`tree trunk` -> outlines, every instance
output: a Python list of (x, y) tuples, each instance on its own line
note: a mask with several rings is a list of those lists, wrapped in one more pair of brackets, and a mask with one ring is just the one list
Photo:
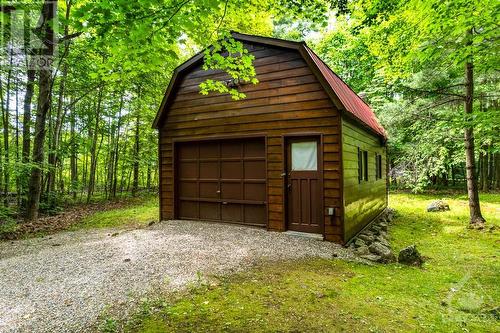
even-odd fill
[(495, 184), (494, 188), (498, 190), (500, 190), (500, 153), (496, 152), (498, 153), (495, 153)]
[[(56, 169), (59, 158), (58, 150), (61, 138), (61, 130), (66, 112), (62, 107), (65, 90), (65, 86), (68, 69), (67, 61), (63, 63), (62, 76), (60, 82), (58, 96), (57, 110), (52, 143), (49, 147), (47, 182), (47, 192), (50, 193), (55, 191), (55, 183)], [(66, 22), (68, 22), (70, 18), (71, 5), (71, 1), (66, 1), (66, 11), (65, 16)], [(65, 57), (69, 54), (69, 41), (65, 41), (64, 55), (62, 60), (63, 62)], [(64, 36), (68, 36), (69, 32), (69, 25), (66, 23), (64, 27)]]
[(65, 113), (62, 106), (63, 105), (64, 91), (65, 83), (67, 75), (67, 65), (66, 62), (63, 66), (62, 76), (61, 81), (59, 87), (56, 118), (55, 121), (53, 134), (53, 138), (49, 147), (48, 162), (47, 183), (47, 192), (55, 192), (55, 183), (56, 167), (58, 159), (58, 153), (59, 145), (61, 137), (61, 131), (63, 122), (65, 117)]
[(90, 170), (89, 179), (89, 183), (87, 193), (87, 203), (89, 203), (93, 194), (95, 185), (96, 172), (97, 164), (97, 146), (98, 136), (100, 117), (101, 106), (103, 91), (103, 87), (101, 86), (98, 93), (98, 98), (96, 110), (95, 121), (94, 127), (92, 135), (91, 156)]
[[(20, 160), (19, 149), (19, 79), (17, 76), (16, 81), (16, 88), (15, 86), (16, 93), (15, 102), (16, 100), (15, 113), (15, 142), (16, 150), (15, 154), (16, 158), (16, 165), (19, 165)], [(21, 202), (21, 198), (20, 183), (21, 179), (20, 178), (20, 174), (18, 173), (16, 177), (16, 183), (17, 203), (17, 207), (20, 208)]]
[(132, 195), (135, 196), (137, 195), (139, 182), (139, 151), (140, 147), (139, 143), (140, 137), (140, 131), (139, 127), (140, 123), (140, 118), (139, 113), (138, 111), (136, 116), (135, 137), (134, 154), (133, 175), (133, 180)]
[(54, 50), (54, 32), (52, 28), (52, 22), (57, 10), (57, 2), (48, 0), (45, 0), (42, 10), (41, 21), (43, 32), (43, 41), (45, 45), (45, 52), (46, 64), (39, 69), (39, 89), (37, 110), (35, 126), (35, 134), (33, 146), (33, 156), (32, 161), (35, 165), (31, 168), (31, 175), (29, 185), (28, 200), (28, 204), (26, 212), (26, 219), (32, 221), (38, 219), (38, 210), (40, 201), (42, 172), (41, 168), (44, 160), (44, 151), (45, 133), (46, 117), (50, 107), (51, 102), (52, 74), (52, 61)]
[(75, 121), (76, 123), (75, 114), (75, 109), (71, 110), (70, 123), (70, 149), (71, 153), (70, 158), (70, 171), (71, 185), (72, 195), (73, 199), (76, 199), (77, 191), (76, 192), (78, 180), (77, 167), (77, 147), (75, 135)]
[(124, 100), (124, 92), (122, 92), (120, 99), (120, 104), (119, 109), (117, 126), (116, 135), (116, 141), (114, 151), (114, 164), (113, 171), (114, 171), (112, 187), (112, 197), (114, 198), (116, 197), (117, 185), (118, 181), (119, 149), (120, 135), (122, 120), (122, 111)]
[(28, 64), (26, 88), (23, 104), (22, 146), (21, 161), (23, 164), (22, 174), (20, 179), (21, 210), (26, 212), (27, 208), (27, 193), (29, 174), (29, 169), (26, 167), (30, 160), (31, 146), (31, 107), (35, 83), (36, 71), (31, 67), (35, 65), (31, 63), (32, 64)]
[(148, 162), (147, 171), (147, 178), (146, 183), (147, 191), (149, 192), (151, 188), (151, 166)]
[[(488, 167), (487, 187), (487, 190), (491, 190), (493, 189), (494, 173), (494, 155), (493, 153), (489, 153), (489, 155), (488, 162), (489, 160)], [(492, 150), (492, 146), (490, 145), (489, 147), (489, 151), (491, 151)]]
[(111, 197), (110, 193), (111, 193), (112, 182), (114, 162), (113, 157), (114, 159), (114, 152), (112, 148), (114, 144), (115, 126), (111, 118), (110, 118), (108, 122), (108, 127), (109, 129), (107, 137), (109, 139), (107, 140), (108, 152), (106, 159), (106, 165), (108, 166), (106, 170), (105, 187), (105, 196), (107, 200)]
[(478, 160), (478, 164), (477, 168), (478, 170), (477, 174), (478, 180), (478, 188), (481, 190), (483, 190), (485, 185), (485, 170), (484, 155), (483, 151), (480, 151), (479, 154)]
[(22, 163), (28, 163), (30, 158), (30, 149), (31, 137), (30, 133), (31, 117), (31, 105), (34, 92), (34, 88), (35, 82), (36, 72), (34, 68), (34, 64), (32, 59), (30, 56), (31, 52), (29, 48), (30, 38), (29, 17), (26, 11), (24, 13), (24, 33), (25, 51), (27, 71), (26, 91), (25, 93), (23, 105), (23, 128), (22, 135), (23, 139), (22, 154)]
[[(4, 161), (4, 186), (3, 190), (4, 194), (4, 205), (8, 207), (8, 197), (10, 181), (10, 158), (9, 154), (10, 150), (9, 145), (9, 136), (10, 114), (10, 95), (12, 76), (13, 57), (12, 52), (10, 52), (9, 63), (9, 69), (7, 73), (6, 97), (5, 102), (5, 106), (2, 100), (2, 113), (3, 127)], [(2, 98), (3, 96), (3, 90), (2, 92)]]
[[(469, 57), (465, 64), (465, 96), (464, 107), (467, 123), (464, 132), (466, 163), (466, 169), (467, 187), (469, 200), (470, 216), (470, 225), (484, 224), (485, 220), (481, 214), (477, 180), (475, 172), (474, 140), (473, 126), (471, 123), (471, 119), (473, 111), (473, 68), (472, 57)], [(472, 45), (472, 28), (467, 32), (468, 45)]]

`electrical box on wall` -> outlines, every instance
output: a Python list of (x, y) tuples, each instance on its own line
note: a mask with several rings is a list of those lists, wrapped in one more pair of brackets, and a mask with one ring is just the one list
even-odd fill
[(328, 208), (327, 209), (327, 213), (329, 216), (333, 216), (335, 212), (335, 208), (330, 207)]

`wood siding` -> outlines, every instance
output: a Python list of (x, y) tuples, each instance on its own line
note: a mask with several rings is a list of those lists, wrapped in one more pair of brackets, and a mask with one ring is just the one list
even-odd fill
[[(284, 156), (286, 135), (305, 134), (320, 136), (322, 141), (324, 229), (325, 239), (341, 242), (343, 237), (341, 222), (340, 139), (340, 116), (330, 99), (310, 69), (297, 51), (255, 44), (245, 45), (256, 58), (254, 63), (259, 81), (258, 85), (244, 85), (242, 90), (246, 95), (245, 100), (233, 101), (230, 96), (217, 94), (206, 96), (200, 95), (198, 85), (206, 79), (224, 79), (224, 75), (217, 71), (203, 71), (200, 64), (183, 74), (173, 92), (175, 98), (167, 107), (168, 114), (164, 122), (159, 124), (160, 140), (161, 177), (160, 181), (161, 219), (170, 219), (174, 217), (174, 142), (209, 138), (254, 136), (266, 138), (267, 203), (267, 229), (281, 231), (285, 230), (284, 180), (281, 174), (285, 171)], [(333, 219), (325, 213), (328, 207), (335, 208), (336, 215)]]
[[(343, 118), (342, 121), (342, 149), (343, 183), (344, 219), (344, 238), (346, 242), (351, 238), (379, 214), (380, 214), (387, 205), (386, 184), (386, 147), (381, 145), (380, 139), (348, 120)], [(368, 180), (358, 180), (358, 148), (367, 152), (368, 160)], [(376, 154), (382, 155), (382, 178), (376, 180)]]

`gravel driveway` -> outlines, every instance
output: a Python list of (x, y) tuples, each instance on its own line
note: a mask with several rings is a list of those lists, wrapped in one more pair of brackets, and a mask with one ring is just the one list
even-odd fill
[(333, 243), (241, 226), (182, 221), (166, 221), (148, 228), (129, 231), (107, 230), (67, 232), (42, 238), (0, 243), (0, 332), (87, 332), (95, 323), (101, 313), (111, 305), (127, 307), (155, 288), (170, 290), (181, 288), (201, 274), (212, 274), (229, 273), (242, 269), (262, 259), (276, 260), (309, 257), (331, 258), (335, 252), (341, 259), (351, 256), (349, 251)]

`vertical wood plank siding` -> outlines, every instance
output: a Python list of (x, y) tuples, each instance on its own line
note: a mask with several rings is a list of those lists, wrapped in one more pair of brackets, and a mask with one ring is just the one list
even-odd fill
[[(344, 223), (344, 238), (346, 242), (351, 238), (382, 211), (387, 206), (386, 185), (386, 148), (380, 144), (380, 139), (348, 120), (343, 118), (342, 121), (342, 142), (343, 176)], [(358, 173), (358, 148), (362, 151), (366, 151), (368, 158), (368, 182), (363, 179), (359, 182)], [(382, 178), (376, 180), (376, 154), (382, 155)]]
[[(161, 192), (161, 219), (169, 219), (174, 217), (173, 144), (176, 140), (206, 139), (211, 137), (252, 135), (266, 137), (267, 171), (267, 193), (268, 229), (281, 231), (285, 230), (284, 187), (282, 173), (285, 169), (284, 160), (284, 137), (290, 134), (309, 133), (323, 136), (324, 202), (325, 238), (334, 241), (342, 241), (340, 181), (340, 116), (327, 94), (305, 62), (297, 51), (275, 47), (246, 43), (245, 45), (256, 58), (254, 63), (260, 83), (256, 85), (244, 85), (241, 90), (246, 94), (246, 98), (235, 102), (229, 95), (212, 94), (205, 96), (199, 94), (199, 84), (207, 79), (223, 79), (227, 78), (218, 71), (203, 71), (200, 64), (185, 74), (174, 92), (175, 97), (171, 104), (167, 105), (168, 114), (164, 122), (160, 124)], [(333, 219), (326, 215), (326, 207), (334, 207), (337, 216)]]

